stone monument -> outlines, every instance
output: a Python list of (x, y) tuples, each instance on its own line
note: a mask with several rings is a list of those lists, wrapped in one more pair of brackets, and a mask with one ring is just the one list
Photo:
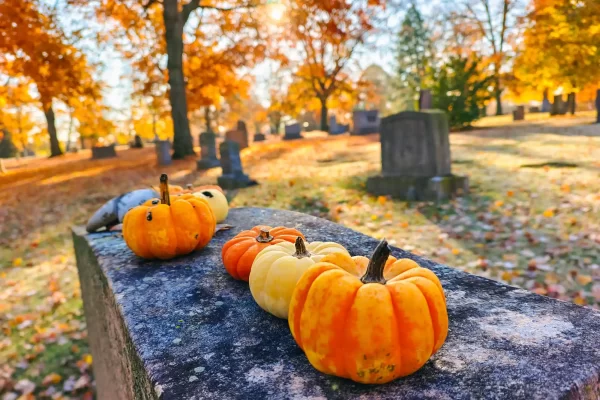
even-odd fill
[(283, 140), (290, 140), (301, 139), (303, 138), (301, 134), (301, 127), (300, 123), (293, 123), (295, 124), (285, 125), (284, 134)]
[(168, 140), (156, 140), (155, 143), (155, 148), (157, 159), (157, 164), (161, 166), (166, 166), (172, 164), (171, 149), (171, 142)]
[(216, 141), (216, 134), (212, 131), (200, 133), (199, 140), (201, 151), (201, 158), (197, 162), (197, 170), (204, 170), (217, 167), (220, 165), (219, 159), (217, 158)]
[(515, 110), (513, 110), (513, 121), (521, 121), (525, 119), (525, 107), (521, 105), (522, 106), (517, 106)]
[(564, 115), (566, 112), (566, 108), (561, 94), (554, 96), (554, 101), (552, 104), (551, 110), (550, 111), (550, 115)]
[(543, 93), (543, 99), (541, 107), (541, 112), (550, 112), (552, 108), (552, 105), (549, 100), (548, 95), (548, 91), (546, 88)]
[(596, 101), (595, 99), (595, 104), (597, 111), (597, 123), (600, 123), (600, 89), (598, 89), (597, 92)]
[(331, 135), (335, 135), (342, 134), (349, 131), (349, 125), (341, 125), (337, 123), (337, 120), (335, 115), (331, 115), (329, 118), (329, 134)]
[(243, 171), (240, 155), (240, 148), (238, 143), (236, 142), (226, 140), (219, 146), (220, 154), (220, 163), (222, 170), (222, 175), (218, 179), (218, 185), (222, 188), (227, 190), (230, 189), (243, 188), (256, 183), (249, 178)]
[(576, 108), (576, 96), (574, 92), (572, 92), (568, 94), (567, 101), (565, 105), (565, 113), (567, 112), (573, 115), (575, 114)]
[(419, 93), (419, 110), (421, 111), (431, 109), (433, 108), (433, 100), (431, 90), (427, 89), (421, 89)]
[(406, 200), (424, 200), (443, 201), (460, 192), (468, 192), (468, 178), (451, 174), (451, 165), (448, 121), (445, 112), (438, 110), (430, 110), (425, 112), (405, 111), (382, 119), (380, 136), (381, 146), (382, 174), (368, 179), (367, 184), (367, 190), (376, 195), (387, 195)]
[(130, 146), (130, 148), (140, 149), (144, 147), (144, 145), (141, 137), (137, 134), (134, 137), (134, 139)]
[(103, 146), (96, 146), (92, 147), (92, 159), (100, 159), (113, 158), (117, 157), (114, 143), (113, 145)]
[(254, 142), (259, 142), (267, 140), (265, 134), (258, 132), (254, 134), (253, 139)]
[(379, 132), (380, 124), (380, 120), (378, 110), (357, 110), (353, 112), (353, 126), (352, 130), (351, 135), (361, 135)]

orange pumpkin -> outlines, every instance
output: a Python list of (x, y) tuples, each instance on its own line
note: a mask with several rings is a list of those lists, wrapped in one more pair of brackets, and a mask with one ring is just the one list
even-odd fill
[(213, 237), (216, 227), (216, 219), (208, 202), (191, 194), (182, 194), (171, 197), (169, 191), (168, 178), (166, 174), (162, 174), (160, 180), (160, 187), (161, 199), (152, 199), (126, 213), (123, 223), (123, 236), (129, 248), (138, 256), (149, 259), (157, 258), (162, 259), (169, 259), (179, 255), (183, 255), (205, 247)]
[(448, 330), (448, 320), (444, 293), (440, 282), (432, 271), (421, 267), (413, 260), (403, 259), (387, 263), (390, 251), (386, 241), (382, 241), (367, 264), (364, 257), (350, 257), (342, 253), (332, 253), (305, 271), (295, 287), (289, 310), (289, 323), (292, 334), (298, 344), (304, 351), (310, 363), (321, 372), (371, 384), (384, 383), (413, 373), (423, 366), (427, 361), (444, 343)]
[(272, 228), (268, 226), (256, 226), (250, 230), (241, 232), (223, 246), (222, 251), (222, 255), (223, 263), (228, 273), (236, 279), (248, 281), (252, 265), (258, 253), (267, 246), (273, 245), (285, 241), (295, 243), (297, 237), (301, 237), (305, 239), (303, 234), (292, 228), (280, 227)]

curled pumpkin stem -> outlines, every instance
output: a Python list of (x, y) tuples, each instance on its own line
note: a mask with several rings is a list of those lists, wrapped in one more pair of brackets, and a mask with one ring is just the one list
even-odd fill
[(271, 236), (269, 230), (265, 229), (261, 229), (260, 232), (259, 236), (256, 237), (256, 240), (260, 243), (267, 243), (271, 242), (274, 238), (275, 237)]
[(376, 283), (385, 284), (386, 281), (383, 275), (385, 265), (391, 253), (388, 243), (384, 238), (378, 245), (372, 255), (369, 262), (367, 269), (365, 273), (361, 279), (361, 282), (365, 283)]
[(295, 242), (295, 246), (296, 250), (295, 254), (293, 256), (299, 259), (309, 257), (311, 256), (311, 254), (307, 249), (305, 245), (305, 243), (302, 237), (298, 236)]
[(168, 178), (167, 174), (161, 174), (160, 179), (160, 184), (161, 204), (165, 204), (170, 206), (170, 197), (168, 185)]

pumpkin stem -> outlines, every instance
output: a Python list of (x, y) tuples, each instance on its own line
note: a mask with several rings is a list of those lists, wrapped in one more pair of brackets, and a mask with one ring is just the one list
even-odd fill
[(161, 174), (160, 179), (160, 184), (161, 204), (165, 204), (170, 206), (170, 198), (168, 184), (168, 178), (167, 174)]
[(274, 237), (270, 235), (269, 230), (265, 229), (261, 229), (259, 236), (256, 237), (256, 240), (260, 243), (266, 243), (271, 242), (274, 238)]
[(186, 187), (187, 190), (191, 190), (193, 189), (193, 185), (191, 184), (187, 184)]
[(385, 265), (391, 253), (388, 243), (384, 238), (378, 245), (373, 253), (371, 257), (366, 271), (361, 280), (364, 283), (376, 283), (385, 284), (386, 281), (383, 275)]
[(309, 257), (311, 256), (311, 254), (307, 249), (305, 245), (305, 243), (302, 237), (298, 236), (295, 242), (295, 246), (296, 250), (295, 254), (293, 254), (293, 256), (299, 259)]

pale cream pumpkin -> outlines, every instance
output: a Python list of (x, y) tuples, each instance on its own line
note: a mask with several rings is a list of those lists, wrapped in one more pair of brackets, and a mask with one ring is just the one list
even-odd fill
[(208, 202), (212, 209), (218, 223), (223, 222), (226, 218), (228, 214), (229, 208), (228, 201), (226, 197), (220, 188), (215, 186), (216, 187), (199, 188), (195, 189), (194, 196), (196, 196), (204, 199)]
[(249, 284), (252, 295), (260, 307), (277, 317), (287, 319), (290, 301), (297, 282), (305, 271), (311, 266), (321, 261), (325, 256), (335, 253), (341, 253), (349, 256), (348, 251), (339, 244), (331, 242), (319, 242), (305, 243), (302, 238), (298, 237), (295, 243), (283, 242), (264, 248), (256, 257), (250, 273)]

